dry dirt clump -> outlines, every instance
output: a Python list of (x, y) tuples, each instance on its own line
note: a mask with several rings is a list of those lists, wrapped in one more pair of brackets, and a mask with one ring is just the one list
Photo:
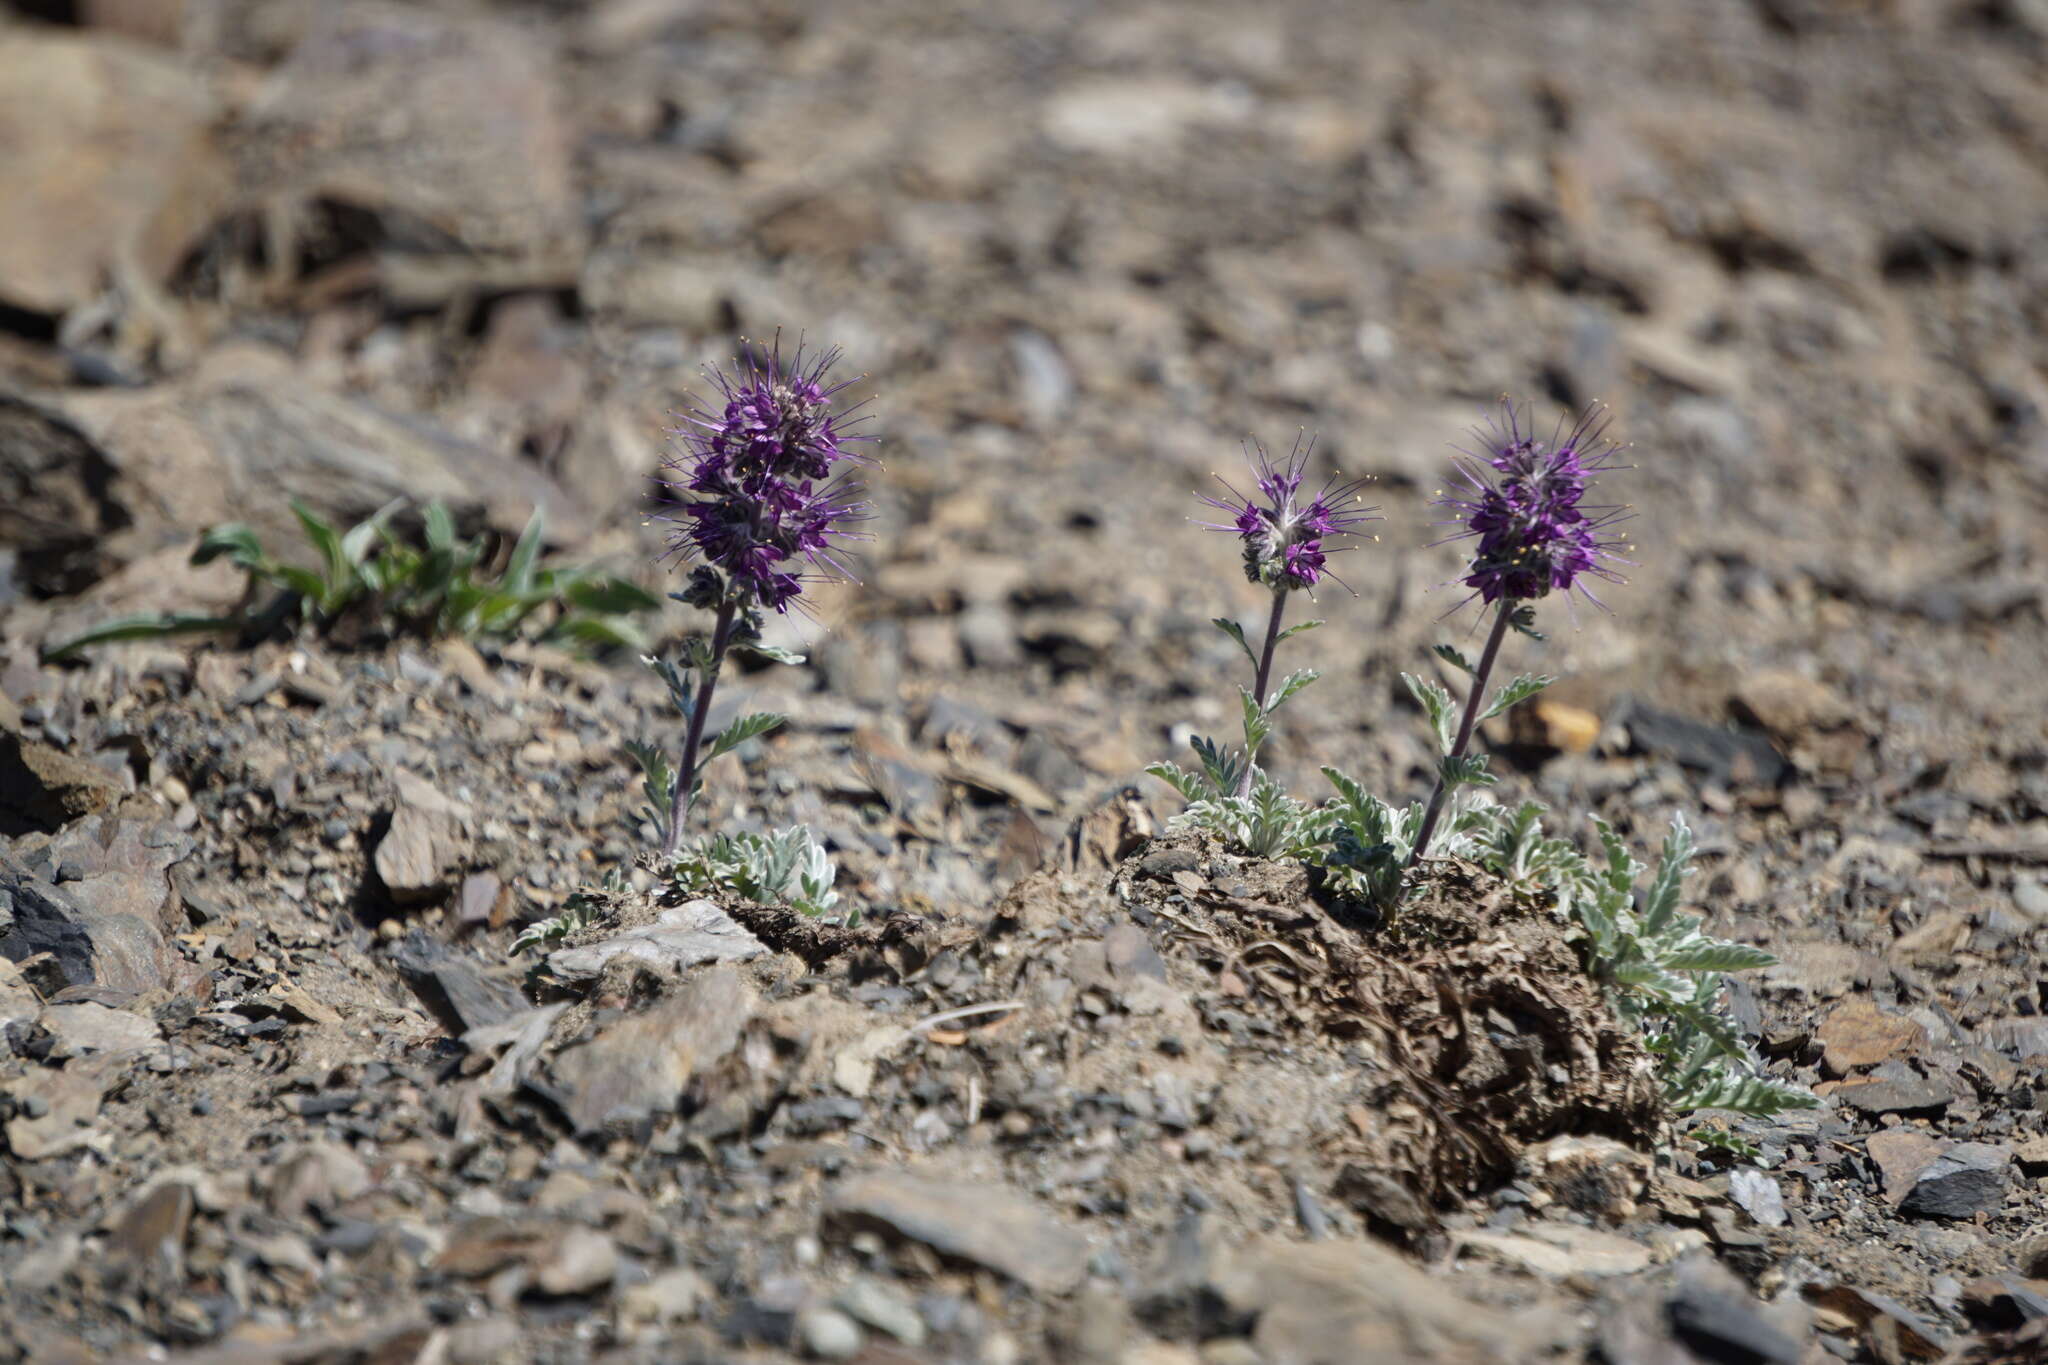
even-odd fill
[(1206, 1018), (1246, 1041), (1233, 1063), (1263, 1077), (1295, 1067), (1341, 1066), (1349, 1075), (1329, 1101), (1342, 1113), (1318, 1143), (1322, 1155), (1347, 1167), (1347, 1184), (1361, 1186), (1370, 1172), (1434, 1203), (1503, 1179), (1526, 1143), (1565, 1134), (1600, 1134), (1646, 1144), (1657, 1130), (1658, 1112), (1651, 1061), (1586, 977), (1559, 921), (1514, 899), (1501, 884), (1466, 864), (1446, 864), (1425, 897), (1389, 932), (1368, 932), (1316, 896), (1306, 868), (1231, 856), (1213, 841), (1188, 832), (1158, 839), (1117, 871), (1113, 891), (1167, 965), (1168, 979), (1188, 992)]

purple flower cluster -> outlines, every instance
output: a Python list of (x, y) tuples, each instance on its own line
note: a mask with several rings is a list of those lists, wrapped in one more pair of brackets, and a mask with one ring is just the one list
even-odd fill
[(1619, 583), (1623, 581), (1608, 565), (1628, 562), (1615, 553), (1624, 543), (1606, 532), (1631, 514), (1626, 507), (1585, 505), (1584, 500), (1594, 476), (1609, 469), (1617, 446), (1605, 437), (1606, 420), (1602, 409), (1590, 408), (1568, 430), (1561, 423), (1547, 440), (1521, 430), (1521, 415), (1512, 403), (1503, 403), (1501, 416), (1477, 434), (1482, 451), (1466, 453), (1458, 468), (1469, 487), (1441, 497), (1438, 504), (1455, 511), (1460, 529), (1450, 539), (1479, 539), (1463, 583), (1486, 602), (1531, 600), (1575, 587), (1597, 602), (1581, 580), (1589, 576)]
[(1359, 534), (1357, 527), (1377, 519), (1376, 508), (1355, 506), (1367, 480), (1327, 481), (1322, 490), (1306, 501), (1299, 499), (1304, 471), (1314, 445), (1313, 437), (1305, 443), (1298, 437), (1286, 464), (1276, 464), (1256, 440), (1245, 447), (1259, 499), (1246, 496), (1219, 475), (1215, 476), (1231, 494), (1226, 500), (1197, 493), (1198, 499), (1232, 516), (1230, 523), (1198, 523), (1209, 529), (1236, 533), (1242, 539), (1246, 578), (1280, 592), (1312, 589), (1329, 572), (1326, 539)]
[[(733, 376), (715, 368), (706, 372), (724, 400), (718, 407), (690, 409), (675, 432), (684, 447), (666, 466), (677, 530), (670, 536), (670, 552), (711, 565), (725, 575), (728, 596), (743, 606), (761, 605), (784, 613), (807, 581), (848, 576), (833, 555), (835, 539), (853, 538), (848, 524), (865, 518), (869, 504), (859, 497), (860, 485), (839, 475), (841, 464), (872, 462), (850, 446), (873, 438), (848, 433), (847, 413), (834, 413), (831, 399), (853, 381), (828, 386), (824, 376), (841, 353), (829, 348), (806, 359), (801, 343), (786, 365), (778, 341), (766, 356), (748, 354), (735, 364)], [(799, 561), (810, 566), (810, 573), (798, 573)]]

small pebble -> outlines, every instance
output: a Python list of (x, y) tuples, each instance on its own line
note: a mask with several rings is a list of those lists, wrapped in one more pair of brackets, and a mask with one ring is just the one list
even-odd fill
[(926, 1324), (916, 1309), (889, 1286), (871, 1278), (862, 1277), (847, 1285), (834, 1299), (836, 1306), (867, 1325), (885, 1333), (910, 1346), (922, 1345), (926, 1336)]
[(796, 1324), (798, 1337), (809, 1354), (822, 1359), (847, 1359), (859, 1352), (863, 1343), (863, 1335), (859, 1326), (847, 1315), (831, 1308), (811, 1308), (799, 1313)]

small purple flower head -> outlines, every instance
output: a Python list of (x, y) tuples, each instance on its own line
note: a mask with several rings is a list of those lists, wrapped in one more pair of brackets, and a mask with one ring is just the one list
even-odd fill
[(1218, 474), (1217, 478), (1231, 496), (1222, 499), (1197, 493), (1202, 502), (1232, 516), (1227, 523), (1201, 522), (1204, 528), (1238, 534), (1242, 542), (1246, 578), (1278, 591), (1311, 590), (1328, 572), (1326, 539), (1362, 534), (1357, 528), (1378, 519), (1375, 507), (1360, 506), (1360, 491), (1369, 480), (1329, 481), (1307, 501), (1301, 497), (1303, 475), (1315, 442), (1298, 438), (1285, 464), (1275, 464), (1261, 444), (1251, 440), (1245, 448), (1258, 497), (1244, 495)]
[(1607, 532), (1633, 514), (1624, 506), (1586, 506), (1583, 501), (1595, 476), (1609, 470), (1618, 447), (1606, 437), (1605, 409), (1592, 407), (1567, 429), (1562, 420), (1547, 439), (1521, 429), (1522, 412), (1504, 400), (1500, 415), (1475, 433), (1480, 449), (1462, 452), (1457, 468), (1466, 485), (1436, 499), (1456, 514), (1454, 539), (1477, 538), (1478, 542), (1462, 582), (1486, 602), (1531, 600), (1575, 588), (1598, 603), (1583, 581), (1588, 576), (1618, 583), (1625, 580), (1609, 565), (1630, 563), (1616, 552), (1628, 546)]
[(824, 376), (841, 354), (833, 348), (806, 357), (802, 343), (786, 364), (778, 340), (765, 355), (749, 352), (735, 362), (731, 375), (715, 368), (705, 371), (723, 402), (688, 410), (673, 433), (682, 447), (665, 465), (666, 504), (672, 509), (669, 553), (698, 561), (723, 573), (727, 598), (786, 612), (807, 582), (851, 577), (834, 555), (835, 541), (862, 538), (849, 525), (865, 518), (870, 504), (859, 497), (861, 486), (843, 475), (841, 465), (873, 463), (857, 446), (875, 438), (849, 432), (863, 420), (833, 410), (832, 399), (851, 382), (828, 385)]

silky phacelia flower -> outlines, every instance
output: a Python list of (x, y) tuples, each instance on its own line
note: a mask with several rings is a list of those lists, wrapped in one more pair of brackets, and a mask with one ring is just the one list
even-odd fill
[(718, 569), (735, 601), (786, 612), (808, 581), (849, 577), (834, 553), (837, 541), (862, 537), (849, 528), (869, 511), (858, 483), (845, 476), (844, 465), (873, 463), (857, 446), (874, 438), (849, 431), (865, 419), (834, 411), (833, 398), (854, 381), (827, 385), (826, 373), (841, 355), (835, 347), (806, 357), (802, 344), (785, 364), (778, 340), (765, 356), (750, 353), (735, 362), (732, 375), (716, 368), (705, 371), (723, 402), (688, 410), (671, 434), (680, 439), (682, 450), (666, 463), (671, 553)]
[(1378, 518), (1375, 507), (1360, 506), (1360, 491), (1369, 480), (1327, 481), (1318, 493), (1304, 501), (1300, 495), (1304, 471), (1315, 444), (1313, 437), (1305, 442), (1298, 438), (1285, 464), (1276, 464), (1258, 441), (1247, 442), (1246, 451), (1258, 497), (1244, 495), (1219, 474), (1215, 477), (1231, 495), (1224, 499), (1197, 493), (1199, 500), (1232, 516), (1228, 523), (1201, 522), (1205, 528), (1237, 534), (1242, 540), (1246, 578), (1278, 591), (1310, 590), (1329, 573), (1327, 539), (1361, 534), (1357, 528)]
[(1438, 504), (1454, 511), (1459, 529), (1449, 539), (1477, 538), (1478, 543), (1462, 582), (1488, 604), (1504, 599), (1531, 600), (1575, 588), (1597, 603), (1583, 580), (1590, 577), (1618, 583), (1624, 580), (1609, 565), (1628, 562), (1617, 553), (1625, 543), (1608, 532), (1632, 513), (1624, 506), (1588, 506), (1584, 501), (1595, 475), (1609, 470), (1618, 447), (1606, 437), (1605, 409), (1591, 407), (1567, 429), (1562, 420), (1547, 439), (1522, 430), (1522, 415), (1512, 403), (1503, 402), (1500, 415), (1475, 433), (1480, 450), (1461, 452), (1457, 470), (1467, 486), (1438, 497)]

